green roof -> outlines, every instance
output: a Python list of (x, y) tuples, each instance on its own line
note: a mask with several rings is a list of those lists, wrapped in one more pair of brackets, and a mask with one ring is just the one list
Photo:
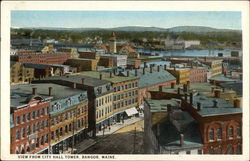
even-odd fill
[(149, 98), (145, 99), (146, 101), (150, 106), (150, 111), (153, 112), (166, 112), (167, 110), (167, 105), (170, 104), (172, 108), (173, 107), (176, 108), (178, 107), (178, 103), (176, 99), (160, 99), (162, 100), (156, 99), (147, 99)]
[(100, 74), (102, 74), (102, 80), (109, 81), (113, 83), (125, 82), (126, 81), (138, 79), (138, 78), (132, 75), (128, 77), (126, 76), (120, 76), (114, 75), (112, 72), (112, 77), (110, 77), (110, 73), (106, 72), (98, 72), (92, 71), (88, 71), (86, 72), (82, 72), (78, 74), (81, 75), (82, 75), (90, 77), (99, 79), (100, 78)]

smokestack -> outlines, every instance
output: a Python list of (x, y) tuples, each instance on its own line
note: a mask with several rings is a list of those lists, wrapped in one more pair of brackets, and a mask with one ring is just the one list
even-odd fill
[(102, 74), (100, 72), (99, 79), (102, 80)]
[(222, 91), (218, 90), (214, 90), (214, 97), (216, 98), (220, 98), (220, 92)]
[(37, 88), (32, 88), (32, 94), (35, 95), (37, 94)]
[(52, 87), (47, 88), (49, 89), (49, 96), (53, 95), (52, 94)]
[(180, 94), (180, 88), (178, 86), (178, 94)]
[(131, 76), (130, 75), (130, 71), (127, 71), (127, 77)]
[(158, 64), (157, 68), (157, 71), (160, 72), (160, 66)]
[(143, 76), (145, 73), (145, 66), (143, 69)]
[(200, 111), (201, 107), (201, 103), (199, 102), (197, 102), (197, 111)]
[(240, 100), (239, 99), (235, 99), (234, 102), (234, 107), (236, 108), (240, 108)]
[(82, 80), (82, 84), (84, 84), (85, 79), (84, 78), (80, 79)]
[(139, 70), (135, 69), (135, 74), (136, 78), (138, 75), (138, 71)]
[(153, 66), (150, 66), (150, 72), (151, 74), (153, 70)]
[(175, 83), (173, 81), (171, 84), (171, 88), (174, 89), (175, 87)]
[(180, 146), (183, 146), (184, 142), (184, 135), (182, 134), (180, 134)]
[(192, 106), (193, 100), (193, 93), (190, 93), (190, 103)]
[(159, 86), (159, 92), (162, 92), (163, 86)]

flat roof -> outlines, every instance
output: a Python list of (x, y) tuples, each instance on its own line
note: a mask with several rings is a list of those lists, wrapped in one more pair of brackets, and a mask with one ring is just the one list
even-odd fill
[[(197, 95), (195, 96), (193, 96), (193, 102), (192, 106), (197, 108), (197, 103), (198, 101), (201, 105), (201, 107), (200, 111), (197, 111), (200, 115), (204, 117), (205, 116), (218, 115), (229, 114), (242, 113), (242, 109), (240, 108), (235, 108), (232, 104), (228, 102), (223, 99), (217, 98), (209, 98), (205, 96)], [(217, 102), (215, 107), (215, 101)]]
[(176, 99), (151, 99), (147, 98), (145, 99), (146, 101), (150, 106), (150, 111), (153, 112), (167, 112), (167, 105), (170, 104), (171, 106), (172, 107), (177, 108), (179, 104)]
[(113, 75), (111, 79), (110, 77), (110, 73), (108, 72), (102, 72), (90, 71), (86, 71), (88, 72), (83, 72), (79, 73), (79, 75), (83, 75), (94, 78), (98, 78), (98, 79), (100, 78), (100, 74), (102, 74), (102, 80), (109, 81), (113, 83), (117, 83), (126, 81), (138, 79), (137, 77), (132, 76), (132, 75), (128, 77), (126, 76), (121, 76), (115, 75), (112, 73)]

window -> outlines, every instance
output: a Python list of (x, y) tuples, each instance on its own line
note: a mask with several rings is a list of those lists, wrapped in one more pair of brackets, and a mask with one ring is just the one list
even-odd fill
[(44, 113), (44, 108), (42, 108), (41, 111), (41, 115), (44, 115), (45, 111)]
[(25, 114), (23, 114), (21, 118), (22, 118), (22, 121), (24, 124), (25, 120)]
[(25, 128), (22, 128), (22, 132), (21, 130), (22, 134), (22, 137), (25, 137)]
[(233, 138), (233, 130), (234, 130), (232, 126), (230, 126), (229, 131), (229, 138)]
[(33, 111), (32, 114), (32, 119), (35, 119), (35, 111)]
[(242, 147), (239, 143), (237, 146), (237, 154), (242, 154)]
[(42, 120), (41, 123), (41, 129), (44, 129), (44, 120)]
[(125, 88), (126, 90), (128, 87), (126, 83)]
[(65, 133), (68, 133), (68, 125), (66, 125), (65, 128)]
[(202, 154), (202, 150), (200, 148), (198, 151), (198, 154)]
[(20, 116), (17, 116), (16, 119), (16, 125), (20, 124)]
[(36, 131), (39, 131), (39, 122), (37, 122), (36, 125)]
[(209, 154), (214, 154), (214, 150), (213, 147), (210, 147), (209, 150)]
[(186, 154), (191, 154), (191, 151), (186, 151)]
[(48, 134), (46, 134), (45, 137), (45, 143), (48, 143)]
[(54, 117), (52, 117), (51, 120), (51, 125), (54, 125)]
[(44, 134), (41, 138), (41, 145), (44, 145)]
[(27, 135), (30, 135), (30, 126), (27, 126), (26, 131)]
[(114, 92), (116, 92), (116, 87), (114, 87)]
[(241, 137), (241, 128), (239, 127), (237, 127), (237, 137)]
[(40, 147), (39, 146), (39, 138), (37, 138), (36, 141), (36, 148)]
[(36, 110), (36, 117), (38, 118), (40, 115), (40, 110), (38, 110), (40, 109)]
[(49, 114), (49, 107), (46, 107), (46, 114)]
[(71, 131), (71, 124), (69, 124), (69, 131)]
[(96, 111), (96, 118), (98, 118), (98, 111)]
[(227, 150), (227, 154), (233, 154), (233, 149), (232, 145), (230, 145)]
[(48, 127), (48, 119), (46, 119), (45, 122), (45, 127)]
[(59, 130), (57, 128), (56, 132), (56, 136), (59, 137)]
[(222, 139), (222, 128), (218, 128), (217, 131), (217, 137), (218, 139)]
[(27, 121), (31, 120), (30, 119), (30, 113), (29, 113), (25, 115), (27, 116), (26, 117)]
[(222, 148), (220, 144), (217, 151), (218, 154), (222, 154)]
[(212, 127), (209, 131), (209, 136), (210, 140), (214, 140), (214, 129)]
[(19, 140), (20, 138), (20, 131), (18, 130), (16, 130), (16, 140)]
[(34, 123), (32, 129), (33, 130), (32, 133), (35, 133), (36, 129), (36, 127)]

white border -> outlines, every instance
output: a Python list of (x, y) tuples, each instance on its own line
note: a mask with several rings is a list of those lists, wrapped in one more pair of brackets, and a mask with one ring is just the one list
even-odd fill
[[(227, 155), (223, 156), (207, 155), (129, 155), (115, 155), (116, 160), (238, 160), (249, 160), (249, 68), (249, 1), (71, 1), (8, 1), (9, 2), (4, 1), (1, 6), (1, 84), (1, 160), (17, 160), (17, 155), (9, 155), (10, 149), (9, 147), (10, 141), (9, 137), (10, 133), (9, 121), (10, 105), (9, 67), (10, 61), (9, 62), (10, 44), (10, 11), (13, 10), (89, 10), (130, 11), (241, 11), (242, 13), (243, 46), (243, 51), (244, 55), (243, 60), (243, 114), (243, 155)], [(28, 160), (34, 160), (33, 158)]]

